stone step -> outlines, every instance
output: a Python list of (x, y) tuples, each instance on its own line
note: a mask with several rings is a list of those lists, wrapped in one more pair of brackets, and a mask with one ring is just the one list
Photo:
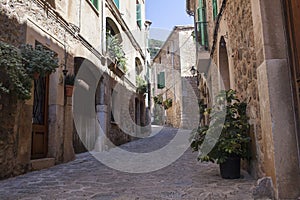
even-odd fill
[(41, 158), (43, 159), (38, 159), (32, 160), (30, 161), (31, 167), (31, 169), (32, 171), (45, 169), (51, 167), (55, 165), (55, 158)]

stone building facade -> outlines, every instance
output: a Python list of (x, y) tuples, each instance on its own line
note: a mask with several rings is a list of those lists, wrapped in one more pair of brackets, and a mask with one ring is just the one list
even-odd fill
[(195, 26), (198, 48), (206, 48), (210, 51), (211, 63), (204, 67), (198, 60), (197, 65), (199, 70), (207, 75), (202, 78), (201, 82), (205, 83), (200, 92), (206, 90), (211, 94), (210, 99), (205, 101), (212, 102), (215, 93), (220, 89), (235, 89), (240, 98), (248, 103), (248, 115), (250, 119), (252, 143), (252, 159), (248, 169), (255, 178), (272, 177), (276, 199), (296, 199), (300, 194), (299, 186), (300, 180), (299, 140), (298, 99), (297, 70), (299, 66), (299, 53), (296, 48), (299, 47), (299, 39), (295, 36), (299, 34), (299, 2), (294, 0), (289, 1), (253, 0), (239, 1), (227, 0), (187, 0), (187, 12), (195, 17)]
[[(198, 79), (191, 74), (190, 70), (195, 64), (195, 55), (190, 53), (191, 51), (195, 51), (195, 41), (192, 33), (194, 29), (193, 26), (175, 26), (173, 30), (153, 60), (152, 83), (153, 96), (157, 96), (161, 95), (163, 100), (172, 99), (172, 106), (165, 110), (162, 105), (153, 104), (153, 109), (152, 113), (154, 116), (154, 123), (169, 125), (178, 128), (193, 128), (197, 126), (199, 120), (197, 111), (193, 108), (192, 104), (197, 105), (198, 99), (197, 80)], [(159, 87), (161, 81), (163, 81), (164, 87)], [(163, 78), (159, 77), (163, 72)]]
[[(146, 47), (146, 30), (148, 26), (145, 22), (145, 1), (132, 1), (128, 2), (108, 0), (99, 1), (85, 0), (60, 1), (56, 0), (34, 0), (20, 1), (10, 0), (0, 2), (0, 41), (19, 47), (22, 44), (41, 44), (55, 53), (59, 60), (59, 68), (47, 78), (44, 90), (47, 95), (44, 99), (44, 124), (32, 124), (33, 111), (36, 104), (35, 87), (32, 88), (32, 98), (24, 102), (4, 94), (0, 94), (0, 129), (1, 133), (0, 144), (0, 178), (5, 178), (17, 175), (33, 170), (47, 167), (74, 159), (76, 153), (87, 149), (99, 151), (109, 148), (108, 143), (118, 145), (130, 141), (136, 134), (135, 122), (142, 124), (146, 121), (145, 116), (145, 96), (136, 93), (136, 74), (145, 78), (148, 54)], [(113, 65), (117, 62), (108, 57), (106, 30), (113, 30), (116, 37), (120, 38), (126, 60), (127, 72)], [(66, 73), (76, 75), (73, 97), (67, 97), (64, 81)], [(112, 116), (117, 105), (121, 112), (127, 114), (131, 120), (124, 121), (122, 125)], [(114, 102), (114, 98), (118, 99), (121, 95), (127, 98), (128, 102)], [(116, 92), (117, 85), (121, 92)]]

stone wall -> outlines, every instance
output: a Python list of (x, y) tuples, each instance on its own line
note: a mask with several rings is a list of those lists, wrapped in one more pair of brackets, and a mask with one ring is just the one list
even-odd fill
[[(4, 178), (21, 174), (31, 170), (30, 162), (31, 158), (32, 128), (32, 122), (33, 98), (24, 102), (18, 101), (12, 96), (6, 96), (1, 94), (1, 114), (0, 118), (1, 122), (1, 135), (4, 138), (1, 143), (0, 149), (1, 167), (0, 178)], [(28, 43), (34, 45), (36, 40), (52, 50), (53, 46), (60, 60), (65, 55), (56, 50), (60, 48), (52, 40), (45, 36), (43, 32), (37, 31), (36, 27), (32, 27), (32, 23), (27, 18), (29, 14), (33, 18), (37, 18), (38, 23), (43, 23), (44, 27), (48, 27), (49, 33), (53, 30), (54, 35), (63, 38), (62, 31), (57, 31), (62, 26), (50, 17), (46, 17), (44, 10), (31, 2), (15, 1), (7, 1), (1, 2), (0, 13), (0, 40), (18, 47), (22, 44)], [(48, 157), (55, 157), (57, 163), (73, 160), (74, 156), (72, 145), (72, 140), (69, 140), (68, 134), (65, 134), (64, 126), (65, 120), (64, 113), (71, 115), (71, 108), (65, 113), (63, 88), (61, 82), (61, 68), (59, 68), (57, 74), (50, 76), (50, 96), (49, 100), (51, 104), (49, 108), (50, 114), (49, 140)], [(73, 41), (72, 37), (68, 37)]]
[[(31, 137), (31, 120), (32, 106), (22, 101), (18, 101), (15, 96), (11, 95), (0, 94), (0, 179), (22, 174), (30, 170), (30, 159)], [(17, 47), (24, 43), (26, 34), (26, 25), (18, 23), (18, 21), (15, 17), (4, 15), (0, 6), (0, 40)]]
[(0, 179), (6, 178), (14, 176), (28, 172), (31, 168), (30, 165), (31, 143), (31, 120), (32, 106), (27, 104), (22, 101), (17, 100), (15, 96), (11, 95), (10, 96), (1, 94), (0, 97)]
[[(160, 120), (165, 120), (161, 124), (166, 124), (173, 127), (179, 128), (186, 125), (183, 125), (189, 122), (185, 118), (183, 123), (182, 119), (187, 117), (181, 115), (185, 114), (184, 109), (187, 109), (187, 106), (183, 108), (183, 93), (188, 93), (188, 88), (183, 88), (183, 80), (185, 80), (184, 76), (190, 76), (190, 69), (195, 63), (195, 54), (190, 53), (195, 51), (195, 44), (191, 35), (193, 27), (185, 26), (176, 26), (172, 32), (157, 56), (154, 58), (153, 71), (155, 74), (153, 75), (155, 80), (154, 84), (155, 91), (154, 96), (160, 94), (163, 96), (163, 100), (166, 100), (167, 98), (172, 99), (172, 106), (166, 112), (166, 118), (164, 119), (159, 115)], [(166, 87), (162, 89), (158, 89), (156, 83), (157, 85), (156, 77), (158, 73), (163, 71), (165, 74), (165, 79)], [(164, 112), (156, 106), (157, 113), (156, 111), (152, 112), (160, 115)], [(194, 104), (197, 106), (197, 103)], [(190, 100), (193, 101), (194, 99)]]
[[(207, 3), (208, 29), (210, 49), (214, 51), (212, 57), (212, 63), (210, 69), (210, 73), (213, 77), (210, 79), (212, 86), (211, 85), (212, 94), (217, 94), (216, 87), (219, 87), (218, 74), (215, 70), (216, 69), (226, 68), (222, 59), (224, 52), (221, 51), (221, 47), (226, 48), (227, 52), (229, 74), (230, 88), (235, 89), (239, 98), (248, 103), (248, 116), (250, 117), (252, 144), (253, 159), (250, 166), (249, 166), (254, 177), (260, 177), (264, 175), (263, 162), (263, 150), (260, 111), (258, 92), (256, 55), (255, 50), (251, 4), (251, 0), (241, 1), (227, 1), (226, 7), (220, 21), (218, 32), (218, 37), (214, 41), (214, 33), (216, 24), (212, 17), (212, 1), (208, 0)], [(219, 1), (218, 8), (220, 10), (222, 1)], [(221, 38), (224, 38), (225, 44), (221, 43)], [(226, 79), (226, 76), (221, 74), (221, 78)], [(211, 49), (213, 44), (215, 45), (215, 49)], [(226, 45), (224, 47), (220, 45)]]
[(181, 127), (184, 128), (193, 129), (197, 127), (199, 123), (199, 111), (198, 107), (199, 95), (199, 90), (197, 84), (197, 77), (183, 77), (182, 80), (182, 106)]
[[(285, 17), (289, 16), (289, 9), (285, 10), (285, 3), (281, 1), (264, 0), (264, 1), (249, 0), (241, 1), (232, 1), (218, 0), (218, 10), (221, 11), (221, 4), (226, 5), (219, 16), (220, 20), (214, 20), (212, 12), (212, 0), (206, 0), (209, 41), (212, 61), (210, 68), (209, 75), (207, 80), (211, 94), (211, 101), (220, 87), (218, 69), (224, 69), (224, 48), (226, 49), (228, 61), (230, 88), (237, 90), (238, 97), (247, 102), (248, 106), (247, 112), (250, 119), (250, 132), (252, 140), (251, 148), (252, 152), (252, 159), (250, 165), (244, 162), (244, 167), (248, 168), (254, 177), (260, 177), (267, 176), (272, 178), (277, 199), (293, 199), (299, 195), (299, 191), (297, 187), (299, 184), (299, 158), (297, 146), (295, 141), (296, 135), (295, 126), (295, 112), (293, 102), (293, 95), (290, 70), (289, 68), (288, 47), (288, 35), (286, 32), (287, 26)], [(222, 78), (226, 78), (223, 72)], [(225, 42), (221, 42), (223, 37)]]
[[(108, 131), (107, 136), (110, 141), (115, 145), (120, 145), (130, 141), (136, 136), (138, 137), (144, 133), (142, 128), (139, 128), (144, 126), (145, 122), (145, 104), (144, 106), (145, 99), (143, 95), (138, 95), (134, 92), (130, 91), (123, 86), (119, 84), (112, 79), (109, 81), (111, 82), (107, 102), (108, 100)], [(114, 93), (113, 95), (112, 90)]]

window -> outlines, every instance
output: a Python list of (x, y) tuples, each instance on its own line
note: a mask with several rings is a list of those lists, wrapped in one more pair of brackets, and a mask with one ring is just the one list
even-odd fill
[(142, 28), (142, 24), (141, 11), (141, 4), (136, 4), (136, 12), (137, 24), (140, 29)]
[(159, 89), (163, 89), (165, 86), (165, 72), (159, 72), (161, 73), (157, 74), (157, 88)]
[(98, 0), (90, 0), (96, 9), (98, 10)]
[(199, 6), (197, 9), (197, 41), (203, 46), (207, 49), (208, 47), (208, 40), (207, 29), (206, 12), (206, 1), (204, 0), (199, 0)]
[(212, 2), (213, 4), (213, 18), (215, 21), (215, 19), (218, 14), (217, 0), (213, 0)]
[(119, 9), (119, 0), (114, 0), (114, 2), (118, 9)]

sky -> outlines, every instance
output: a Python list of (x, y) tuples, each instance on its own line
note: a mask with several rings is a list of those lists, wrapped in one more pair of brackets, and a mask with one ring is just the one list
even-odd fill
[(186, 13), (186, 0), (146, 0), (146, 20), (148, 20), (152, 21), (152, 24), (150, 28), (150, 38), (159, 39), (163, 39), (161, 38), (156, 38), (159, 37), (164, 37), (168, 36), (168, 35), (175, 25), (193, 25), (193, 18)]

